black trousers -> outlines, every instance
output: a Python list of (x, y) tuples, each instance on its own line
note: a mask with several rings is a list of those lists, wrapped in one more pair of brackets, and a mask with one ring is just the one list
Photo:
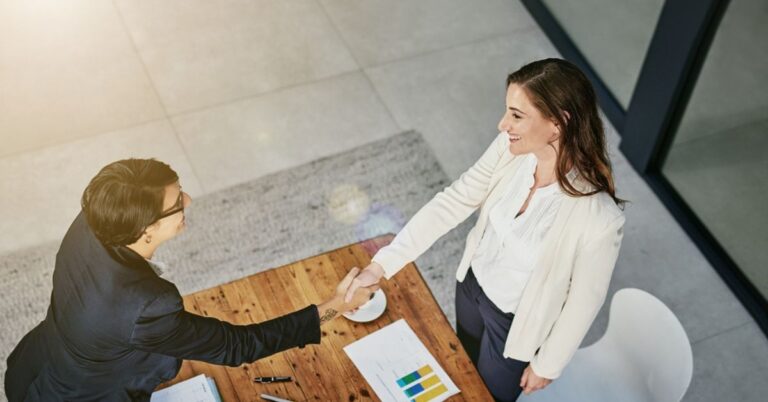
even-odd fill
[(529, 363), (504, 357), (503, 352), (507, 336), (514, 317), (512, 313), (504, 313), (486, 296), (470, 268), (463, 282), (457, 282), (456, 297), (457, 336), (478, 370), (480, 375), (496, 401), (515, 401), (523, 390), (519, 385), (524, 371)]

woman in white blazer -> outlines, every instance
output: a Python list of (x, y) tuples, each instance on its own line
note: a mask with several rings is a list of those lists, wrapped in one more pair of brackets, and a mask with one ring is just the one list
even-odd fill
[(508, 76), (505, 112), (498, 126), (500, 134), (472, 167), (420, 209), (397, 235), (390, 245), (381, 249), (354, 281), (348, 292), (390, 278), (425, 251), (440, 237), (480, 209), (479, 218), (467, 238), (465, 250), (457, 271), (456, 307), (458, 336), (496, 400), (514, 401), (522, 391), (529, 393), (542, 388), (558, 377), (577, 349), (604, 301), (621, 242), (624, 219), (621, 200), (617, 198), (602, 125), (593, 88), (582, 72), (571, 63), (557, 58), (531, 62)]

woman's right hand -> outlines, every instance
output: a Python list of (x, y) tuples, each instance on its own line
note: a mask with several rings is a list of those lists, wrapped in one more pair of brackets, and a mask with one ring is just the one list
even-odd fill
[(360, 269), (354, 266), (347, 274), (337, 286), (333, 296), (321, 304), (317, 305), (321, 325), (332, 320), (338, 316), (338, 314), (357, 310), (357, 308), (366, 303), (372, 298), (374, 292), (378, 290), (379, 286), (375, 284), (368, 286), (358, 286), (352, 293), (349, 301), (345, 301), (345, 297), (355, 279), (360, 273)]
[(368, 266), (359, 273), (353, 280), (346, 292), (345, 298), (344, 299), (345, 303), (349, 303), (353, 300), (353, 296), (358, 289), (362, 287), (368, 287), (379, 283), (380, 279), (384, 276), (384, 269), (379, 263), (371, 262)]

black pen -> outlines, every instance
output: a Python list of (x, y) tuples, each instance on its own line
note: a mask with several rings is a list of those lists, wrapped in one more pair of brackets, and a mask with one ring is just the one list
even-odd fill
[(277, 376), (273, 377), (258, 377), (254, 378), (254, 382), (261, 383), (287, 382), (288, 382), (292, 381), (292, 377), (288, 376)]

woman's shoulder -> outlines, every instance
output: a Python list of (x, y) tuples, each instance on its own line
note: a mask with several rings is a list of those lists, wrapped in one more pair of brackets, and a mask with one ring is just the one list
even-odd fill
[(624, 211), (622, 209), (606, 191), (601, 192), (587, 196), (579, 197), (579, 202), (583, 204), (583, 210), (589, 222), (598, 230), (616, 226), (623, 226), (625, 219)]

